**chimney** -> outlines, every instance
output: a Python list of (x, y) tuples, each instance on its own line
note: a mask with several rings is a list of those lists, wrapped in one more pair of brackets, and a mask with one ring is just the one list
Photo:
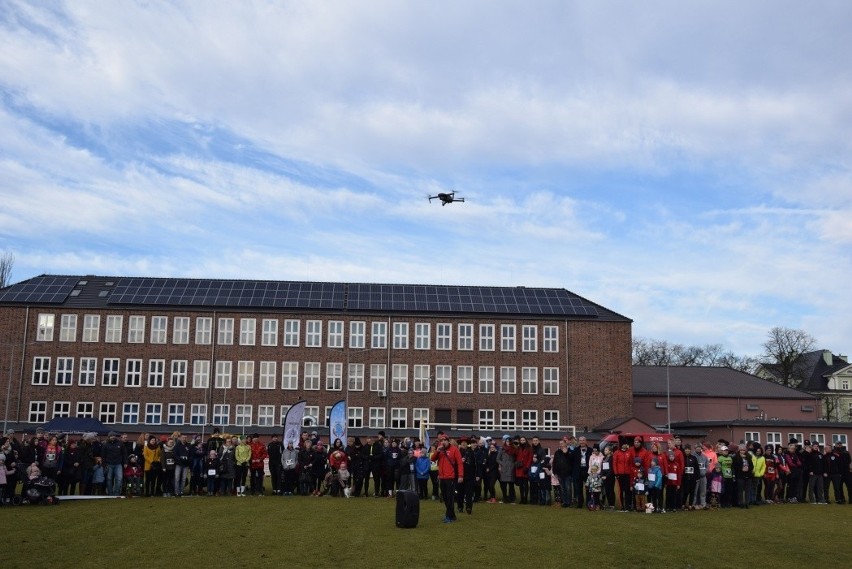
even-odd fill
[(845, 355), (839, 354), (835, 356), (838, 359), (844, 362), (844, 363), (848, 363), (848, 357)]
[(823, 350), (823, 358), (826, 365), (831, 366), (833, 363), (833, 356), (830, 350)]

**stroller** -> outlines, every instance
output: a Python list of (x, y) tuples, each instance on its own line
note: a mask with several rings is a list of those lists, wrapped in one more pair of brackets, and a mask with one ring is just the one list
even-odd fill
[(56, 484), (54, 480), (45, 476), (41, 476), (35, 479), (25, 482), (22, 490), (23, 502), (31, 504), (56, 505), (60, 503), (56, 493)]

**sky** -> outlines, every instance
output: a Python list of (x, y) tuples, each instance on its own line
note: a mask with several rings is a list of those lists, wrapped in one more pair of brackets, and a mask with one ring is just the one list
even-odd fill
[[(719, 344), (739, 355), (758, 355), (771, 327), (803, 329), (834, 354), (852, 351), (852, 135), (852, 2), (620, 1), (394, 1), (32, 1), (0, 0), (0, 250), (14, 254), (13, 283), (41, 274), (71, 274), (548, 287), (564, 288), (634, 320), (633, 335), (689, 345)], [(454, 190), (467, 201), (443, 206), (427, 196)]]

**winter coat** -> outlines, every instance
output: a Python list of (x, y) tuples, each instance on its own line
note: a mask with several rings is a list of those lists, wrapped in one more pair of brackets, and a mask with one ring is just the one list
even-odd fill
[(514, 482), (514, 457), (503, 448), (501, 448), (497, 454), (497, 462), (500, 482)]

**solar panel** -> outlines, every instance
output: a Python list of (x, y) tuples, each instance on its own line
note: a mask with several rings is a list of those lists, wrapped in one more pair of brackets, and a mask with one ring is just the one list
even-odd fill
[(10, 286), (0, 292), (0, 302), (42, 304), (60, 304), (65, 301), (80, 279), (74, 276), (54, 276), (42, 275)]

